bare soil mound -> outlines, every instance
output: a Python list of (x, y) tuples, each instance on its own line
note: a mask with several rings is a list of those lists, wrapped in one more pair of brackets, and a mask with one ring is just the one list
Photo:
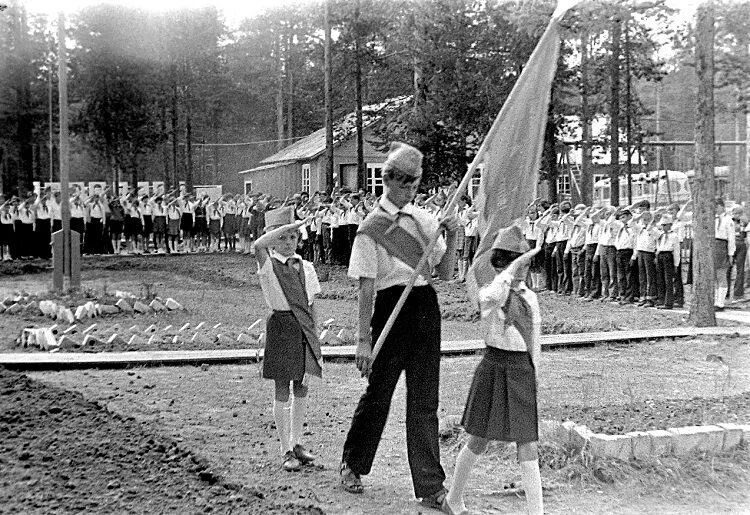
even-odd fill
[(117, 513), (290, 513), (294, 514), (323, 513), (318, 507), (291, 504), (275, 505), (258, 490), (227, 482), (212, 471), (209, 462), (174, 440), (158, 434), (145, 423), (110, 413), (98, 403), (85, 401), (81, 394), (37, 382), (23, 375), (0, 368), (0, 511), (8, 513), (51, 513), (77, 511)]

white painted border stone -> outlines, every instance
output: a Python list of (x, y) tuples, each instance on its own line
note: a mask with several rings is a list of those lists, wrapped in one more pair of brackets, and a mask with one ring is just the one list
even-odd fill
[(750, 444), (750, 426), (731, 423), (720, 423), (715, 425), (697, 426), (689, 426), (664, 430), (637, 431), (619, 435), (609, 435), (592, 432), (587, 426), (568, 421), (562, 423), (554, 421), (543, 421), (540, 425), (543, 439), (547, 439), (570, 445), (580, 449), (587, 448), (593, 455), (624, 460), (654, 458), (667, 455), (684, 456), (696, 451), (715, 453), (731, 450), (742, 444)]
[(680, 456), (686, 455), (694, 451), (715, 452), (721, 451), (723, 447), (724, 431), (722, 428), (711, 425), (709, 426), (689, 426), (678, 428), (672, 428), (668, 430), (674, 435), (672, 439), (673, 451), (675, 455)]

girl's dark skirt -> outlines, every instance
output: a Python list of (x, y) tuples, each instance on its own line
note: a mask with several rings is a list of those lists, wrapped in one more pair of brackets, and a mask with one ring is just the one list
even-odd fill
[(208, 234), (208, 228), (207, 221), (205, 216), (196, 216), (195, 221), (194, 231), (193, 235), (204, 235)]
[(484, 357), (476, 369), (461, 423), (468, 434), (492, 440), (522, 443), (534, 442), (538, 440), (538, 425), (535, 369), (528, 352), (515, 352), (488, 347)]
[(126, 238), (133, 238), (141, 235), (142, 231), (142, 224), (140, 218), (136, 217), (130, 217), (125, 219), (125, 234)]
[(152, 215), (143, 215), (143, 236), (147, 236), (153, 233), (153, 225), (154, 227), (153, 219)]
[(186, 236), (192, 235), (193, 227), (193, 215), (190, 213), (183, 213), (181, 217), (180, 224), (180, 229), (184, 232)]
[(171, 236), (175, 237), (179, 236), (180, 228), (180, 219), (171, 219), (171, 217), (168, 221), (168, 235)]
[(75, 230), (81, 236), (81, 240), (83, 240), (85, 229), (85, 225), (84, 218), (71, 218), (71, 230)]
[(12, 223), (10, 224), (0, 224), (0, 245), (10, 245), (13, 243), (14, 235), (14, 227)]
[(209, 233), (212, 238), (219, 238), (221, 233), (221, 220), (217, 219), (210, 219), (209, 222)]
[[(537, 273), (544, 271), (544, 253), (540, 251), (534, 257), (531, 262), (530, 271)], [(526, 239), (528, 246), (529, 244), (530, 249), (534, 249), (536, 246), (537, 240)]]
[(244, 217), (242, 217), (241, 220), (240, 234), (241, 234), (246, 238), (251, 238), (252, 236), (252, 228), (250, 225), (250, 218)]
[(37, 247), (36, 252), (37, 256), (41, 258), (48, 259), (51, 257), (51, 219), (36, 219), (35, 238)]
[(155, 234), (162, 234), (166, 233), (166, 217), (160, 215), (154, 217), (154, 221), (153, 230)]
[(237, 231), (236, 215), (232, 214), (226, 214), (224, 217), (224, 233), (228, 235), (234, 235)]
[(263, 362), (263, 378), (285, 381), (302, 381), (305, 372), (320, 376), (320, 369), (317, 364), (299, 323), (291, 311), (274, 311), (267, 320), (266, 327), (266, 339)]
[(123, 231), (123, 220), (114, 220), (110, 219), (109, 223), (110, 231), (111, 236), (118, 236), (122, 235)]

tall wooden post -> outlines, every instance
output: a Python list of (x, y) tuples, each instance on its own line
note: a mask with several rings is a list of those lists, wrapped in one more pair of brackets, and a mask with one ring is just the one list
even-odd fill
[(54, 269), (53, 278), (53, 288), (59, 291), (70, 289), (76, 289), (80, 287), (80, 236), (77, 232), (70, 229), (69, 166), (69, 138), (68, 115), (67, 80), (67, 60), (65, 43), (66, 39), (64, 14), (60, 13), (58, 20), (58, 65), (59, 87), (59, 123), (60, 137), (59, 148), (62, 230), (53, 234)]
[(698, 8), (695, 58), (698, 86), (695, 134), (695, 175), (692, 190), (694, 235), (693, 246), (693, 298), (690, 308), (690, 321), (697, 326), (716, 326), (714, 307), (714, 279), (715, 271), (714, 260), (715, 218), (714, 143), (715, 139), (714, 126), (714, 98), (713, 94), (714, 80), (713, 44), (714, 38), (714, 10), (712, 0), (707, 0)]

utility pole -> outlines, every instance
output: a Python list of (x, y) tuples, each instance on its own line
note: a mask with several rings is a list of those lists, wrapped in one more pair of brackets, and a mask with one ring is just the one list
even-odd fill
[(334, 187), (334, 162), (333, 147), (334, 143), (333, 134), (332, 82), (331, 30), (330, 19), (330, 0), (324, 0), (324, 30), (325, 34), (324, 53), (325, 116), (326, 136), (326, 192), (331, 193)]
[(698, 88), (695, 133), (695, 176), (692, 190), (694, 235), (693, 263), (693, 300), (690, 307), (689, 320), (697, 326), (711, 326), (716, 325), (714, 305), (714, 296), (715, 266), (714, 262), (715, 214), (714, 200), (715, 194), (714, 166), (715, 162), (714, 103), (714, 61), (713, 52), (714, 30), (714, 10), (712, 0), (707, 0), (699, 6), (697, 13), (695, 61), (698, 80)]

